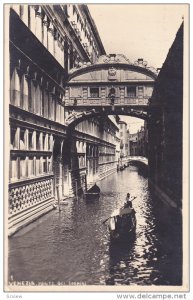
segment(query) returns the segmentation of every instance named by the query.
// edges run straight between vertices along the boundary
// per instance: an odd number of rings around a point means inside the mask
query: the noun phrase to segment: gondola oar
[[[103,221],[102,224],[106,223],[111,217],[109,217]]]

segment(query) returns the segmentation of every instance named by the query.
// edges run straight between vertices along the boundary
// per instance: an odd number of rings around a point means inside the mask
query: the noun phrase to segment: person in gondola
[[[100,189],[97,185],[95,182],[95,184],[90,190],[89,188],[89,192],[96,193],[100,193]]]
[[[124,203],[124,208],[132,208],[132,200],[133,200],[137,197],[132,197],[131,199],[130,194],[131,193],[127,193],[126,200],[125,205]]]

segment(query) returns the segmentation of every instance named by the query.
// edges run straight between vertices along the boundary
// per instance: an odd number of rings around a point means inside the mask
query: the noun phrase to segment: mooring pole
[[[77,201],[78,199],[78,183],[76,178],[75,180],[75,184],[76,196]]]
[[[87,193],[87,175],[85,173],[85,190]]]
[[[59,211],[61,211],[60,202],[60,196],[59,189],[59,185],[56,186],[57,193],[58,203],[58,207]]]

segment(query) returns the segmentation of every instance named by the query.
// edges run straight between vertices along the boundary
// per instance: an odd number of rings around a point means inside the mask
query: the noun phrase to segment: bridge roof
[[[136,76],[136,80],[141,80],[148,81],[146,80],[154,81],[157,77],[158,73],[157,70],[152,67],[148,66],[147,62],[142,59],[139,59],[133,63],[123,55],[121,54],[111,54],[109,55],[103,55],[99,57],[95,64],[91,64],[90,62],[80,63],[79,63],[78,67],[71,69],[68,80],[69,83],[77,80],[83,82],[84,78],[79,78],[83,74],[90,73],[94,71],[101,70],[108,70],[109,78],[108,76],[108,81],[112,82],[119,81],[121,81],[116,79],[116,71],[119,69],[125,70],[132,71],[139,75],[140,73],[141,75],[138,79]],[[86,80],[88,83],[88,78],[85,78],[85,82]],[[101,81],[105,81],[105,77],[104,80]]]

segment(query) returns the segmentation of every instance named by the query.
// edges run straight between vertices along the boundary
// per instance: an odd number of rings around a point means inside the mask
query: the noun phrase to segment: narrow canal
[[[181,285],[181,255],[175,240],[170,237],[166,229],[161,228],[156,219],[153,202],[148,186],[148,179],[139,173],[137,166],[131,166],[121,172],[113,174],[99,182],[101,193],[100,199],[94,202],[86,203],[85,199],[74,200],[63,206],[61,212],[54,210],[19,232],[9,239],[9,280],[20,281],[32,281],[36,284],[46,283],[70,285],[74,283],[82,283],[86,285]],[[127,192],[138,197],[132,202],[136,212],[137,221],[136,238],[129,246],[111,246],[107,227],[102,223],[111,214],[113,210],[123,205]]]

